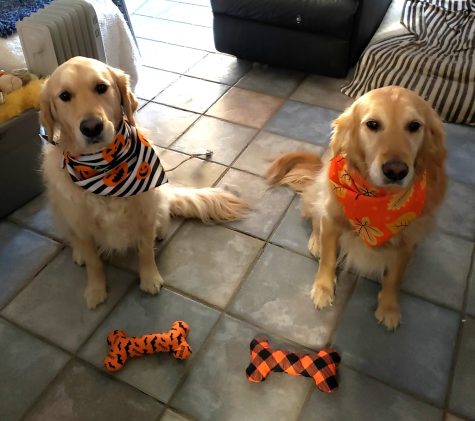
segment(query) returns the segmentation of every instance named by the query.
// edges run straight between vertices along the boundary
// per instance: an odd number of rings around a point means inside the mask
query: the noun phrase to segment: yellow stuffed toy
[[[24,86],[7,94],[5,102],[0,105],[0,124],[14,117],[19,115],[29,108],[39,108],[39,101],[40,93],[43,82],[41,79],[34,79]]]

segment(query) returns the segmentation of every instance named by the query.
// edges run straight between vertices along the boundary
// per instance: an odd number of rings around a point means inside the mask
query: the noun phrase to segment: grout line
[[[342,273],[345,276],[352,277],[352,281],[353,283],[348,293],[346,298],[342,304],[341,309],[335,320],[333,327],[330,332],[329,337],[329,343],[332,344],[334,343],[335,336],[339,326],[343,317],[343,313],[344,313],[352,297],[357,286],[359,280],[359,276],[345,270],[341,270],[337,273],[339,277]],[[344,282],[344,279],[339,282]],[[335,287],[336,290],[336,284]]]
[[[213,31],[213,25],[211,22],[211,26],[190,22],[175,20],[158,16],[149,15],[141,13],[139,13],[137,8],[132,15],[130,15],[132,25],[133,27],[133,17],[137,16],[138,17],[144,17],[152,20],[166,22],[173,23],[181,25],[187,25],[191,27],[204,29]],[[205,8],[205,6],[193,5],[189,4],[192,6],[202,7]],[[210,8],[210,12],[211,18],[213,14]]]
[[[469,296],[470,288],[470,281],[472,272],[475,271],[475,245],[472,247],[471,264],[467,273],[466,282],[460,320],[459,321],[459,325],[458,332],[456,340],[453,351],[452,363],[451,364],[446,392],[445,403],[444,408],[448,411],[451,397],[455,374],[455,370],[459,355],[461,351],[461,345],[463,333],[464,323],[468,316],[467,311],[467,305]]]
[[[408,396],[415,400],[426,404],[434,408],[440,409],[443,413],[443,406],[437,404],[421,395],[419,395],[414,392],[408,390],[388,383],[374,376],[355,367],[351,366],[347,364],[342,361],[340,365],[362,376],[370,379],[377,382],[377,383],[382,384],[392,390],[401,393],[406,396]]]
[[[162,17],[154,16],[141,13],[137,13],[137,11],[133,13],[133,16],[137,16],[155,19],[163,21],[188,25],[199,28],[213,29],[213,26],[209,26],[201,24],[171,19]],[[198,7],[204,7],[206,6],[202,6],[196,5]]]
[[[148,2],[148,0],[143,0],[140,4],[139,6],[135,7],[136,8],[132,11],[129,10],[126,3],[128,2],[126,1],[124,1],[126,10],[130,17],[140,8]],[[170,0],[172,1],[174,0]],[[131,24],[132,26],[132,23]]]
[[[177,384],[167,403],[167,407],[170,407],[170,403],[172,402],[174,398],[182,387],[187,379],[192,368],[195,364],[201,354],[205,350],[210,339],[213,336],[216,329],[221,320],[224,318],[224,313],[221,311],[218,317],[206,336],[197,352],[194,355],[193,359],[185,370],[181,379]]]
[[[74,360],[87,366],[91,369],[97,371],[111,380],[121,384],[127,387],[127,388],[131,388],[152,399],[161,404],[165,407],[167,403],[147,393],[124,380],[117,375],[107,371],[106,369],[99,368],[90,362],[84,359],[79,356],[74,356]],[[106,421],[108,420],[103,420]]]
[[[56,349],[57,349],[71,357],[75,354],[58,344],[54,342],[47,337],[33,331],[31,331],[26,327],[23,326],[14,320],[11,319],[7,316],[1,313],[0,318],[6,321],[18,329],[24,332],[38,340]]]
[[[259,249],[254,258],[249,264],[245,271],[243,273],[241,277],[223,310],[225,314],[229,314],[229,309],[230,307],[241,290],[242,287],[253,271],[257,265],[258,262],[262,256],[265,250],[267,244],[265,242],[260,249]]]
[[[150,64],[147,64],[142,61],[142,65],[150,68],[163,71],[172,73],[183,76],[187,76],[187,72],[189,71],[202,60],[210,54],[223,54],[216,51],[211,51],[198,49],[175,44],[165,43],[167,42],[153,40],[146,38],[137,37],[137,39],[142,39],[151,42],[159,43],[164,44],[170,46],[175,46],[194,51],[202,53],[205,52],[206,54],[195,61],[188,67],[182,72],[176,71],[177,70],[172,70],[168,68],[156,67]],[[139,52],[142,53],[140,46],[138,46]]]
[[[212,29],[212,26],[208,26],[187,22],[170,19],[152,15],[147,15],[142,13],[138,13],[140,8],[142,8],[148,1],[146,0],[132,12],[129,14],[131,18],[132,15],[139,16],[143,16],[152,18],[162,20],[178,23],[184,23],[189,24],[195,26],[203,27]],[[209,10],[211,16],[214,14],[210,6],[188,2],[171,0],[166,0],[165,3],[169,3],[172,8],[179,5],[183,5],[184,7],[189,6],[200,8],[204,11],[205,10]],[[172,3],[175,3],[175,6],[171,6]]]
[[[131,282],[128,288],[125,289],[123,293],[118,299],[114,305],[112,305],[110,309],[99,322],[84,339],[79,345],[74,355],[77,356],[82,350],[86,345],[92,337],[100,328],[106,321],[115,309],[124,301],[125,297],[129,295],[130,291],[134,288],[138,288],[137,282],[136,282],[138,278],[136,274],[135,282]]]
[[[38,396],[34,399],[32,403],[26,410],[24,414],[20,417],[19,421],[24,421],[32,411],[41,401],[50,389],[53,384],[67,369],[72,363],[74,359],[73,355],[56,374],[51,380],[41,391]]]
[[[168,45],[177,47],[184,48],[201,52],[211,53],[215,53],[218,51],[216,50],[212,50],[204,48],[199,48],[195,46],[193,46],[178,44],[172,42],[168,42],[161,40],[154,39],[142,36],[136,36],[137,41],[138,40],[143,40],[156,42]],[[140,51],[140,47],[139,45],[139,49]],[[187,71],[189,70],[188,68]]]
[[[256,330],[264,336],[268,336],[273,338],[277,342],[281,342],[287,344],[291,347],[300,350],[315,352],[321,349],[314,348],[300,343],[286,337],[281,334],[272,331],[262,326],[255,324],[232,313],[224,312],[224,316],[234,321],[242,324],[253,330]],[[249,341],[250,343],[252,338],[250,338]]]
[[[45,262],[21,288],[17,290],[15,294],[13,295],[6,301],[0,306],[0,310],[1,312],[13,302],[31,283],[48,265],[62,253],[65,248],[64,244],[58,243],[59,247],[57,251],[50,256]],[[28,228],[23,228],[26,230]]]
[[[263,126],[259,128],[253,128],[257,130],[244,148],[239,152],[231,163],[226,167],[228,167],[215,182],[212,186],[217,186],[229,171],[229,169],[237,170],[239,169],[234,168],[233,166],[245,152],[248,148],[260,134],[264,131],[266,126],[269,121],[271,121],[280,110],[283,106],[287,100],[298,88],[299,84],[297,84],[293,91],[289,91],[288,96],[280,97],[275,97],[282,99],[281,105],[274,110],[269,116]],[[239,82],[245,78],[252,70],[252,66],[248,71],[241,76],[232,86],[231,89],[238,87]],[[205,113],[209,111],[209,109],[221,99],[224,95],[230,91],[229,89],[217,100],[207,109]],[[239,170],[241,171],[249,174],[256,175],[247,171]],[[221,120],[227,122],[227,119],[219,118]],[[265,178],[259,175],[257,176],[261,178]],[[276,224],[274,228],[278,227]],[[280,223],[280,220],[276,222]],[[232,121],[228,121],[232,123]]]
[[[166,0],[168,1],[180,4],[190,5],[194,6],[198,6],[206,8],[210,8],[209,6],[205,6],[201,4],[197,4],[192,2],[176,0]]]
[[[296,421],[300,421],[302,418],[304,411],[308,404],[315,390],[315,388],[312,383],[312,388],[308,391],[303,400],[302,403],[301,407],[296,418]]]
[[[305,102],[305,101],[293,98],[290,98],[291,101],[301,104],[326,110],[333,111],[340,114],[344,112],[345,108],[344,107],[339,109],[330,107],[325,105],[317,104],[309,102]]]
[[[181,78],[179,76],[178,78],[172,81],[167,84],[155,94],[152,98],[148,99],[137,96],[137,98],[143,100],[141,101],[145,101],[145,104],[144,104],[137,109],[136,112],[137,113],[146,106],[153,102],[154,103],[158,103],[152,100],[162,94],[163,92],[169,88],[176,82]],[[151,69],[155,70],[162,71],[162,70],[151,68]],[[172,108],[176,108],[178,107],[174,107],[170,106]],[[175,74],[172,72],[167,72],[170,73]],[[165,105],[167,104],[162,104]]]
[[[55,236],[54,234],[48,233],[45,229],[44,231],[33,226],[23,222],[18,218],[10,214],[5,220],[15,225],[19,228],[27,230],[46,239],[53,241],[60,244],[65,244],[66,240]]]

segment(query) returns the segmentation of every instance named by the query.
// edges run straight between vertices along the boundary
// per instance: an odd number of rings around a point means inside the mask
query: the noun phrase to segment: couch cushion
[[[359,0],[211,0],[213,13],[226,15],[239,18],[310,32],[316,32],[346,38],[350,35],[353,24],[353,18],[357,11]]]

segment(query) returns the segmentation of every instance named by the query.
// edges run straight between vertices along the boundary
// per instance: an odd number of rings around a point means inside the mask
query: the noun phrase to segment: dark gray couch
[[[210,0],[214,16],[214,34],[215,46],[218,51],[234,55],[240,58],[335,77],[344,77],[357,60],[381,22],[392,0]]]

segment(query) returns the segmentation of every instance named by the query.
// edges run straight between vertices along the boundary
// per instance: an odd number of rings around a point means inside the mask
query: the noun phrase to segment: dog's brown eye
[[[421,125],[420,123],[416,121],[413,121],[409,123],[407,127],[407,130],[412,133],[416,132],[420,129]]]
[[[366,126],[371,130],[374,131],[378,131],[380,128],[380,124],[375,120],[370,120],[366,122]]]
[[[99,83],[101,84],[97,84],[95,90],[96,88],[96,92],[100,94],[103,94],[107,91],[108,87],[106,84]]]
[[[60,93],[59,97],[62,101],[67,102],[71,100],[71,95],[68,91],[64,91]]]

